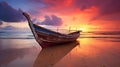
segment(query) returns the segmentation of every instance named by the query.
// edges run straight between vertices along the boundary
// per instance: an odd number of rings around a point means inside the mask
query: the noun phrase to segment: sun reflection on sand
[[[113,42],[109,42],[105,41],[107,42],[102,41],[102,39],[86,38],[79,38],[78,40],[80,44],[81,45],[78,45],[70,51],[68,55],[67,55],[62,59],[55,65],[54,66],[54,67],[58,67],[62,66],[63,67],[67,66],[76,67],[99,67],[99,66],[101,67],[106,66],[111,67],[115,66],[118,67],[119,65],[118,61],[119,63],[118,57],[120,56],[119,52],[120,52],[118,47],[120,46],[114,46],[115,43]]]
[[[77,40],[80,42],[80,45],[74,48],[72,54],[73,52],[76,56],[80,56],[79,55],[86,57],[84,56],[91,57],[95,57],[93,56],[98,55],[96,54],[100,52],[95,48],[94,48],[92,43],[94,40],[86,38],[81,38]],[[96,45],[97,45],[97,44],[96,43]]]

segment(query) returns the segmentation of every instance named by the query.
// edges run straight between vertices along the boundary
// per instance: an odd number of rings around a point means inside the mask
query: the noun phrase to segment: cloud
[[[39,24],[43,25],[47,25],[58,26],[62,25],[62,19],[54,15],[50,16],[52,17],[46,16],[45,15],[45,20],[39,23]]]
[[[22,10],[21,9],[17,10],[13,8],[9,5],[7,4],[9,3],[4,2],[0,2],[0,20],[7,22],[18,22],[26,20],[25,19],[22,14]]]
[[[83,10],[83,11],[92,7],[95,7],[99,10],[97,15],[91,19],[93,19],[93,20],[97,19],[102,16],[105,16],[113,14],[120,13],[120,3],[119,5],[120,1],[120,0],[74,0],[73,5],[74,6],[77,8],[81,9],[79,10]]]
[[[38,7],[39,5],[43,7],[49,7],[47,8],[53,7],[55,7],[58,6],[56,7],[61,6],[69,6],[72,2],[72,0],[29,0],[33,3],[37,3],[36,4]],[[61,5],[60,6],[60,4],[61,4]]]
[[[120,0],[91,0],[93,1],[89,0],[74,0],[73,5],[76,7],[82,9],[80,10],[84,10],[90,8],[94,6],[100,9],[100,13],[103,13],[101,14],[106,13],[104,14],[108,13],[106,14],[110,13],[113,13],[120,12],[120,7],[119,9],[120,5],[120,3],[119,5]]]
[[[42,14],[46,12],[49,13],[65,13],[63,12],[68,13],[69,9],[67,9],[72,7],[70,5],[72,4],[72,0],[31,0],[28,2],[34,4],[34,10],[31,10],[28,12],[32,11],[34,11],[30,13],[34,14],[35,12],[35,14],[40,12]],[[39,10],[38,11],[38,9],[39,9]]]
[[[94,11],[94,8],[93,10],[94,12],[93,13],[97,15],[94,15],[94,17],[92,16],[91,18],[90,16],[90,20],[92,18],[92,20],[94,20],[98,19],[103,16],[106,16],[118,13],[120,13],[120,3],[119,5],[120,0],[24,0],[23,2],[25,3],[29,3],[26,5],[23,5],[22,3],[22,0],[21,0],[19,4],[20,9],[21,8],[24,8],[24,11],[26,8],[27,12],[29,12],[32,16],[33,17],[37,17],[44,16],[46,14],[52,14],[65,15],[69,16],[67,15],[73,15],[73,14],[75,15],[82,14],[82,10],[84,14],[84,12],[85,10],[90,9],[92,10],[91,7],[95,7],[97,10]],[[22,10],[17,10],[13,8],[5,2],[1,2],[0,5],[0,11],[3,11],[1,12],[0,13],[0,19],[4,21],[23,21],[24,19],[24,18],[21,14]],[[14,5],[16,4],[12,5],[12,6],[16,6]],[[17,2],[16,0],[17,4],[19,1]],[[88,12],[89,14],[91,13],[89,12]],[[8,0],[7,2],[9,3]],[[23,7],[25,6],[25,8]]]
[[[3,23],[0,19],[0,25],[4,24]]]
[[[105,0],[107,1],[103,1],[103,4],[102,2],[100,6],[99,4],[100,10],[100,14],[104,15],[105,14],[111,14],[116,13],[120,13],[120,6],[119,2],[120,4],[120,0]]]
[[[93,0],[92,1],[90,0],[74,0],[73,2],[73,6],[77,9],[84,10],[90,8],[94,5],[93,2]]]
[[[0,29],[5,30],[15,30],[16,28],[12,26],[7,26],[3,28]]]
[[[109,15],[113,14],[120,13],[120,3],[119,5],[120,1],[120,0],[34,0],[34,1],[34,3],[39,3],[44,4],[45,7],[42,8],[45,8],[41,10],[45,11],[46,9],[48,11],[55,12],[59,13],[57,12],[62,13],[71,13],[76,11],[74,10],[78,10],[83,11],[91,8],[94,7],[98,9],[97,13],[92,19],[94,20],[99,18],[100,17]],[[30,0],[32,1],[33,1],[33,0]],[[79,13],[81,13],[80,11]]]

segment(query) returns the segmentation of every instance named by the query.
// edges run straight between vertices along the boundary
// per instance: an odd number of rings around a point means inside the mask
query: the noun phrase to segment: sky
[[[0,0],[0,30],[19,29],[25,29],[29,28],[27,22],[25,18],[22,14],[22,12],[26,12],[30,15],[33,22],[34,23],[41,25],[52,26],[58,26],[62,28],[67,28],[71,26],[73,28],[77,27],[77,29],[81,29],[85,31],[98,30],[115,30],[119,31],[120,27],[119,22],[120,24],[120,0]]]

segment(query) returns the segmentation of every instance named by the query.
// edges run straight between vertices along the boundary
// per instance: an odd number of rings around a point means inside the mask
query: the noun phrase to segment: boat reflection
[[[38,56],[35,61],[33,67],[51,67],[55,64],[61,59],[68,53],[77,45],[80,43],[76,41],[75,42],[64,44],[50,47],[42,49],[42,50],[38,55]]]

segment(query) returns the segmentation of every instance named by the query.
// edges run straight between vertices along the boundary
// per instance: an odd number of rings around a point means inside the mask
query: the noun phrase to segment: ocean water
[[[33,39],[34,38],[31,32],[0,32],[0,39]]]
[[[120,36],[120,31],[91,31],[89,32],[82,32],[80,33],[80,37],[78,38],[102,38],[109,39],[107,38],[112,39],[116,39],[117,41],[117,38],[119,42]],[[0,32],[0,39],[34,39],[33,34],[30,32]],[[60,31],[60,33],[66,34],[71,33],[71,32],[64,30],[62,30],[63,32]],[[74,32],[73,30],[72,32]]]
[[[0,67],[120,67],[120,31],[92,31],[88,32],[81,32],[81,34],[77,41],[72,43],[64,44],[57,46],[45,48],[41,48],[37,42],[35,40],[31,32],[0,32]]]

